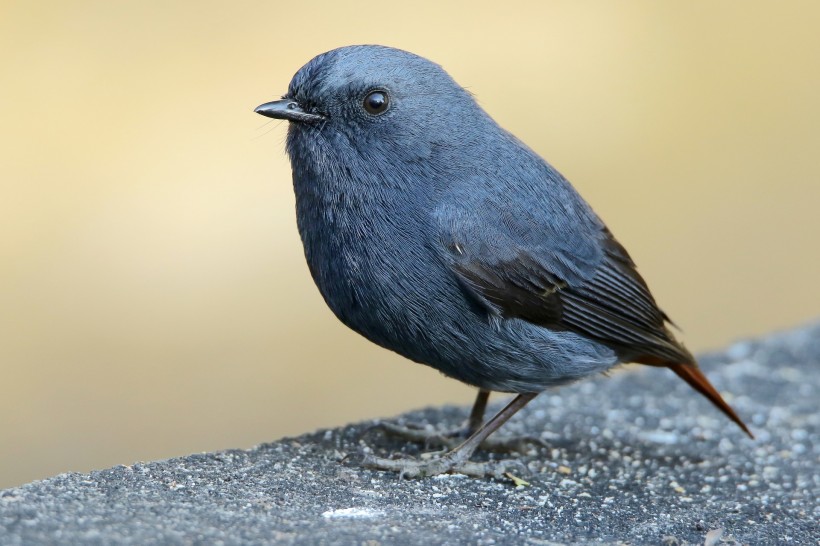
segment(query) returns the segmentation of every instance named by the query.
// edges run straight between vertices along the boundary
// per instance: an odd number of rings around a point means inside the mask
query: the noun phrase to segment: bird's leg
[[[387,422],[379,423],[378,427],[390,435],[410,442],[422,444],[427,448],[434,447],[453,448],[476,432],[482,426],[490,391],[480,389],[478,393],[467,423],[467,427],[444,432],[439,432],[416,426],[403,426]]]
[[[484,422],[484,416],[490,395],[490,391],[482,389],[479,389],[477,396],[469,417],[465,437],[469,437],[476,433]]]
[[[518,394],[514,399],[497,414],[462,443],[441,457],[426,461],[400,460],[380,458],[368,454],[364,458],[363,465],[372,468],[399,472],[402,477],[411,478],[430,476],[451,472],[483,477],[489,474],[499,477],[511,463],[502,461],[495,463],[480,463],[470,462],[469,458],[488,437],[535,397],[537,393]],[[514,463],[520,467],[521,463]]]
[[[403,426],[388,422],[380,423],[378,427],[390,435],[410,442],[422,444],[427,448],[439,447],[453,449],[465,439],[473,435],[482,425],[490,394],[488,390],[479,389],[476,399],[467,422],[467,427],[441,433],[418,427]],[[524,451],[529,446],[537,445],[542,446],[546,444],[539,438],[530,436],[520,437],[500,437],[496,436],[485,440],[481,447],[485,450],[504,453],[515,451]]]

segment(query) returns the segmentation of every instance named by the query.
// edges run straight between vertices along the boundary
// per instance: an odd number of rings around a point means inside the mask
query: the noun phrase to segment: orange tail
[[[721,396],[702,373],[695,365],[687,364],[673,364],[668,366],[669,368],[692,387],[703,395],[742,429],[751,439],[755,437],[730,406],[725,402]]]

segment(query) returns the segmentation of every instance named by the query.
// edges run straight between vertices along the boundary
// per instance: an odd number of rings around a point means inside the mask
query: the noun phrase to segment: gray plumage
[[[440,66],[411,53],[380,46],[348,46],[316,56],[295,75],[283,100],[258,107],[261,114],[290,120],[286,147],[292,164],[298,224],[310,270],[325,301],[343,323],[379,345],[483,390],[533,393],[609,369],[620,362],[632,361],[670,367],[718,405],[708,387],[702,387],[694,358],[667,330],[667,316],[659,309],[629,256],[583,199],[553,167],[500,126]]]

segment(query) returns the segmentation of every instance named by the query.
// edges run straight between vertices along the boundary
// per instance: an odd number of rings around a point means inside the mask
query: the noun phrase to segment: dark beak
[[[326,120],[325,116],[306,112],[302,108],[297,101],[290,99],[284,99],[265,103],[255,108],[254,112],[258,113],[264,116],[276,119],[281,119],[298,122],[316,122]]]

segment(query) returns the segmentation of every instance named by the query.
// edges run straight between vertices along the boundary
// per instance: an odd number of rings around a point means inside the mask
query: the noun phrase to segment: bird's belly
[[[506,319],[492,315],[474,300],[437,256],[422,246],[397,248],[393,243],[401,237],[394,233],[362,234],[362,230],[346,231],[336,224],[335,229],[302,231],[306,257],[315,282],[330,309],[344,324],[373,342],[416,362],[430,366],[453,378],[484,389],[511,392],[539,392],[550,386],[563,384],[611,367],[619,361],[614,353],[604,346],[569,332],[557,332],[516,319]]]
[[[315,254],[317,258],[309,261],[310,268],[321,294],[332,311],[344,324],[380,345],[410,357],[407,352],[420,342],[435,310],[429,303],[429,297],[423,293],[425,284],[412,277],[412,272],[396,267],[395,261],[357,251],[340,245]]]
[[[567,383],[610,368],[618,363],[618,357],[609,348],[572,333],[552,331],[517,319],[510,320],[491,316],[469,299],[456,281],[429,275],[422,281],[407,270],[391,272],[380,266],[378,275],[357,261],[338,260],[331,276],[316,280],[317,284],[330,308],[343,323],[373,342],[416,362],[430,366],[450,377],[483,389],[508,392],[539,392],[548,387]]]

